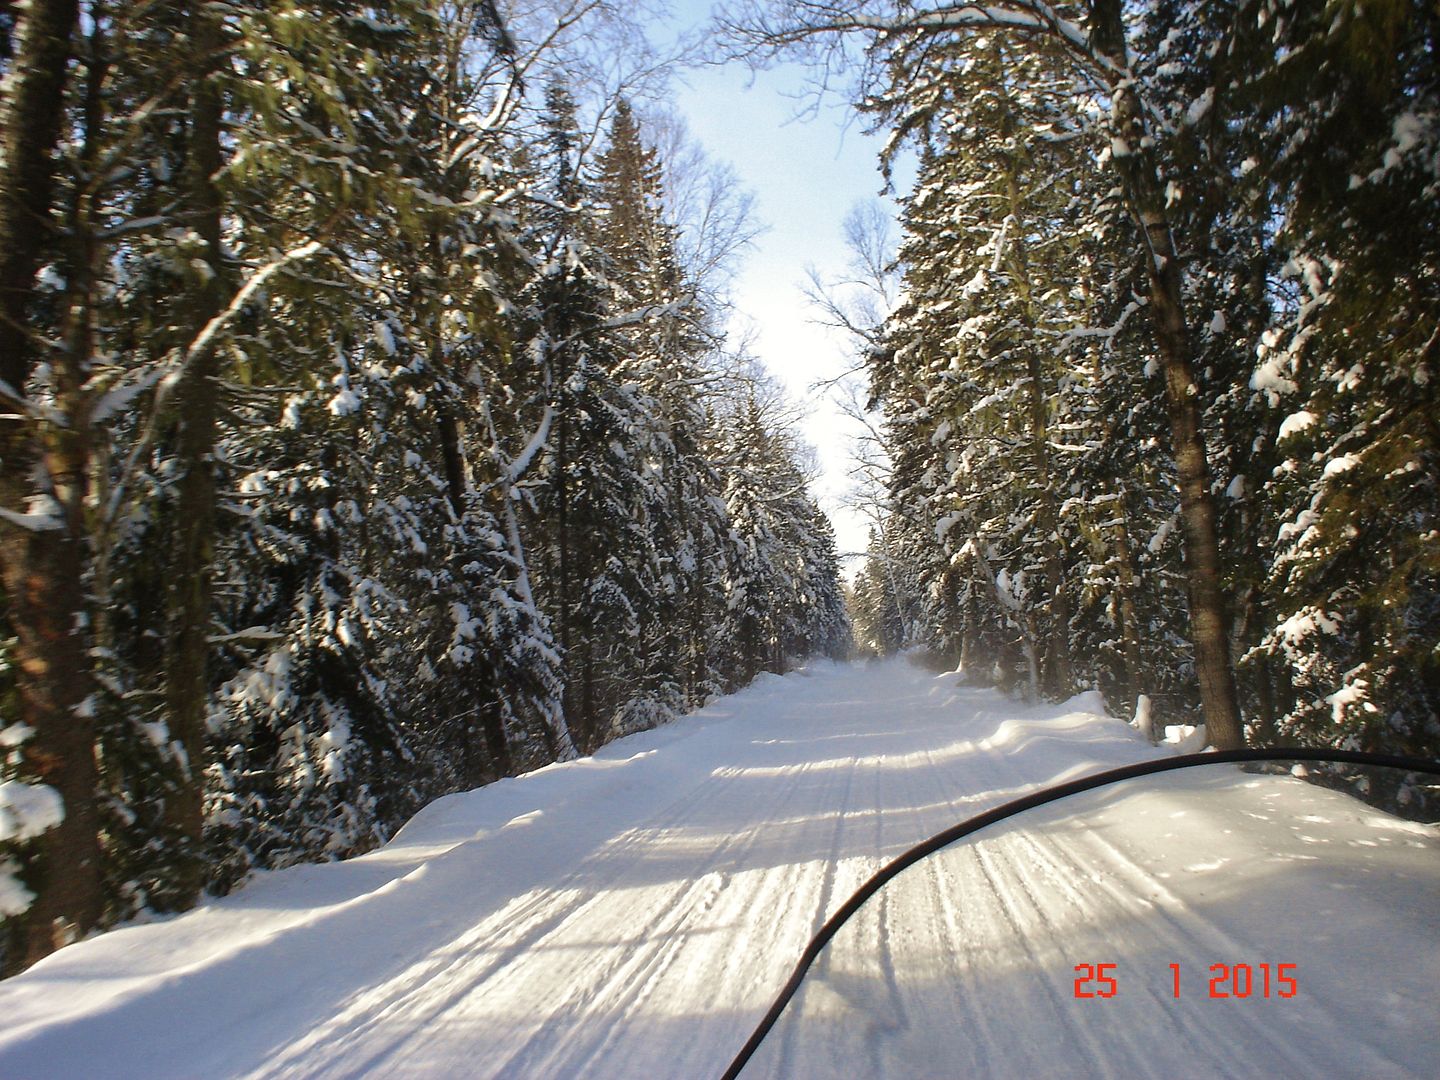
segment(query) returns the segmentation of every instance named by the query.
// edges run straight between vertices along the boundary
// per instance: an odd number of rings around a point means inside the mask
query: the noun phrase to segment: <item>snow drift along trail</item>
[[[310,1076],[715,1077],[741,1045],[816,928],[879,864],[936,831],[1032,788],[1160,753],[1088,699],[1033,709],[896,661],[870,666],[821,664],[758,684],[673,725],[616,742],[597,755],[432,803],[385,848],[345,863],[265,874],[238,894],[166,922],[130,927],[66,949],[0,987],[0,1078]],[[940,1076],[1431,1076],[1440,1057],[1440,835],[1292,778],[1206,769],[1194,778],[1168,774],[1143,790],[1099,792],[1081,808],[1058,804],[909,870],[836,939],[834,953],[745,1075],[860,1075],[898,1071]],[[1293,998],[1203,999],[1213,964],[1297,964],[1299,992]],[[1114,964],[1120,991],[1110,999],[1075,999],[1075,964]],[[1170,963],[1180,964],[1188,993],[1172,998]]]

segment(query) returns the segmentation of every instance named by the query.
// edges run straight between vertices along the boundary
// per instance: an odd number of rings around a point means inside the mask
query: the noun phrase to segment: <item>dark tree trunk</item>
[[[689,620],[687,639],[688,652],[687,667],[689,684],[687,688],[687,701],[693,706],[700,706],[704,686],[708,678],[707,657],[707,643],[705,619],[706,569],[707,554],[703,544],[704,532],[703,527],[696,530],[695,540],[694,567],[689,580],[690,595],[688,607]]]
[[[1048,448],[1048,428],[1042,369],[1038,355],[1032,348],[1028,356],[1029,394],[1032,453],[1037,475],[1038,523],[1044,535],[1042,543],[1049,596],[1049,641],[1044,656],[1044,679],[1047,692],[1058,698],[1068,697],[1073,687],[1073,677],[1070,653],[1070,611],[1065,587],[1063,553],[1059,536],[1059,518],[1050,472]]]
[[[487,747],[495,771],[499,776],[506,777],[515,775],[515,769],[506,734],[500,709],[495,703],[489,703],[481,707],[481,724]]]
[[[1218,527],[1201,419],[1199,394],[1192,363],[1192,348],[1183,305],[1182,274],[1152,153],[1148,149],[1142,102],[1132,81],[1120,80],[1111,87],[1115,142],[1111,158],[1140,231],[1149,284],[1149,306],[1167,389],[1173,451],[1179,483],[1191,628],[1201,698],[1209,741],[1219,749],[1239,748],[1245,743],[1229,646],[1228,616],[1221,584]],[[1092,42],[1097,52],[1123,71],[1128,67],[1120,0],[1092,0]]]
[[[448,499],[456,520],[465,516],[465,496],[471,488],[471,479],[465,455],[465,421],[443,400],[436,408],[436,418]],[[432,375],[440,379],[446,374],[447,364],[442,338],[441,320],[433,314],[436,322],[432,330],[429,358]],[[444,256],[439,234],[432,231],[429,238],[431,268],[436,280],[444,280],[445,274]]]
[[[585,734],[585,741],[583,753],[590,754],[598,748],[601,734],[598,727],[597,689],[596,668],[593,644],[587,639],[581,646],[581,657],[579,665],[580,704],[582,727]]]
[[[57,364],[61,409],[75,412],[76,423],[51,426],[42,437],[27,419],[0,419],[0,506],[14,515],[26,515],[31,495],[43,493],[53,497],[52,527],[36,530],[0,522],[0,572],[15,642],[15,678],[21,720],[35,732],[22,748],[22,779],[54,787],[63,802],[64,820],[31,845],[26,876],[35,898],[27,913],[12,920],[3,975],[21,970],[98,924],[103,908],[97,809],[94,725],[84,705],[92,689],[83,576],[86,555],[84,505],[88,442],[73,369],[77,357],[65,356]],[[78,4],[72,0],[34,0],[20,16],[25,25],[10,74],[12,92],[3,122],[4,162],[0,169],[0,375],[8,392],[21,396],[40,357],[27,325],[35,272],[50,238],[55,146],[58,140]],[[4,402],[3,413],[21,413],[23,401]]]
[[[959,663],[963,679],[967,683],[974,683],[978,681],[975,670],[979,662],[979,655],[977,639],[978,629],[978,614],[975,596],[975,585],[973,579],[966,587],[965,599],[961,616],[961,638]]]
[[[563,664],[562,709],[569,734],[578,754],[592,753],[594,730],[589,666],[591,662],[586,621],[581,618],[579,593],[589,578],[588,548],[584,538],[572,535],[577,525],[570,474],[571,457],[584,451],[571,436],[572,399],[570,387],[571,359],[567,345],[556,351],[556,383],[554,483],[556,487],[555,599],[556,633]],[[559,324],[551,333],[559,340],[570,333],[569,321],[563,310]],[[570,302],[566,296],[560,304]]]
[[[1117,566],[1117,584],[1119,615],[1117,631],[1121,640],[1125,672],[1126,706],[1132,710],[1141,691],[1142,667],[1140,656],[1138,618],[1135,605],[1136,577],[1123,501],[1117,500],[1116,519],[1117,523],[1113,544]]]
[[[456,520],[463,518],[466,512],[465,501],[468,485],[463,447],[464,426],[448,406],[442,405],[436,409],[436,421],[440,438],[448,499]]]
[[[1256,720],[1257,736],[1261,745],[1276,745],[1280,740],[1277,720],[1278,712],[1274,690],[1274,677],[1268,657],[1261,653],[1255,661],[1256,693],[1257,697],[1257,715]]]
[[[8,77],[11,81],[10,103],[4,118],[5,159],[0,172],[0,375],[11,390],[21,394],[36,359],[29,338],[27,315],[40,255],[50,234],[54,176],[53,154],[61,126],[72,34],[77,20],[78,0],[31,0],[21,17],[20,49]],[[10,473],[11,456],[6,453],[6,471]],[[17,425],[15,421],[4,421],[7,429]]]
[[[94,727],[83,706],[91,690],[87,637],[76,617],[84,611],[84,596],[78,569],[83,560],[83,541],[68,529],[6,537],[3,547],[5,593],[16,638],[14,653],[21,718],[35,733],[22,747],[23,778],[55,788],[64,804],[64,820],[34,843],[35,854],[27,882],[37,898],[16,924],[6,954],[5,975],[21,970],[99,924],[103,906],[96,798],[97,780]]]
[[[218,415],[218,356],[213,342],[200,342],[203,330],[222,309],[221,199],[213,178],[221,165],[222,102],[213,77],[219,34],[210,14],[202,11],[191,15],[191,46],[197,67],[190,99],[186,221],[203,240],[210,273],[194,285],[190,299],[193,355],[176,391],[174,444],[178,467],[167,604],[164,699],[170,735],[183,751],[178,783],[166,806],[166,822],[182,848],[169,898],[178,911],[196,903],[204,882],[203,833],[204,772],[207,758],[205,714],[208,696],[207,670],[216,508],[215,451]]]

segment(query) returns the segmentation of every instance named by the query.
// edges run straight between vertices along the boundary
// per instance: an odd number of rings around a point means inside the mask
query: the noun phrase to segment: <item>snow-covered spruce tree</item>
[[[743,233],[682,232],[665,220],[662,164],[621,121],[612,133],[613,175],[568,194],[555,147],[521,123],[523,58],[489,2],[315,0],[303,5],[29,5],[18,36],[24,78],[5,78],[6,140],[3,235],[55,220],[33,246],[5,244],[7,325],[40,328],[5,357],[12,408],[4,422],[7,685],[4,776],[7,804],[41,809],[5,817],[4,907],[20,943],[2,962],[20,965],[109,917],[190,906],[203,886],[226,888],[253,868],[341,855],[375,843],[425,799],[574,752],[561,702],[589,746],[705,697],[736,674],[724,591],[734,559],[713,318],[693,297],[716,294],[713,260]],[[844,645],[833,544],[785,449],[757,490],[778,521],[765,613],[777,639],[766,660]],[[58,830],[39,786],[49,775],[67,811]]]
[[[929,427],[921,432],[892,431],[898,442],[911,442],[933,455],[960,455],[932,468],[930,496],[948,563],[967,542],[987,543],[993,550],[986,557],[1027,660],[1033,691],[1065,696],[1073,681],[1070,645],[1074,585],[1064,572],[1073,535],[1059,516],[1066,463],[1057,459],[1054,425],[1063,418],[1068,357],[1053,344],[1073,320],[1070,291],[1060,285],[1083,235],[1069,211],[1088,186],[1069,113],[1078,87],[1048,78],[1051,66],[998,40],[958,61],[926,94],[907,93],[898,128],[934,130],[938,147],[930,154],[906,223],[912,237],[900,254],[907,273],[907,295],[890,322],[886,349],[872,355],[872,368],[911,364],[916,372],[905,382],[926,388],[925,402],[908,417]],[[875,371],[875,390],[882,395],[886,374]],[[949,533],[969,521],[973,535]],[[944,489],[964,477],[953,494]]]
[[[1291,7],[1266,1],[1253,5],[1269,27],[1270,55],[1252,71],[1249,87],[1260,99],[1267,123],[1260,159],[1282,214],[1277,242],[1284,262],[1273,288],[1280,298],[1252,380],[1276,408],[1270,421],[1281,459],[1268,488],[1279,520],[1269,590],[1274,623],[1253,657],[1283,669],[1292,684],[1276,711],[1283,736],[1369,749],[1388,748],[1435,756],[1440,745],[1440,545],[1436,532],[1440,493],[1440,432],[1436,428],[1440,313],[1440,113],[1435,48],[1440,16],[1430,5],[1402,2]]]
[[[628,100],[617,100],[605,147],[595,163],[595,192],[601,208],[594,243],[604,261],[616,323],[613,333],[620,359],[615,377],[634,386],[649,410],[650,428],[639,434],[644,448],[642,475],[663,502],[651,519],[650,539],[656,560],[647,584],[651,591],[639,625],[637,690],[613,723],[617,733],[652,724],[687,702],[701,702],[711,690],[705,665],[708,553],[717,551],[724,524],[711,497],[719,480],[701,452],[701,438],[707,422],[699,391],[705,354],[715,346],[693,283],[684,279],[676,246],[676,229],[666,220],[664,170],[655,148],[647,144]]]
[[[862,651],[882,655],[890,655],[913,643],[928,610],[916,570],[917,559],[905,557],[899,535],[908,520],[905,515],[896,513],[887,516],[878,528],[872,526],[864,562],[855,579],[849,605],[856,647]],[[944,651],[949,641],[944,628],[938,628],[925,636],[925,642]]]
[[[613,331],[628,320],[614,309],[603,250],[594,245],[590,216],[597,193],[582,166],[576,102],[558,77],[547,89],[543,142],[536,163],[544,202],[531,216],[525,243],[537,255],[534,270],[520,297],[520,347],[531,361],[531,393],[553,417],[527,493],[533,499],[528,547],[534,555],[537,596],[553,622],[563,658],[564,714],[570,736],[582,753],[595,749],[607,736],[617,709],[627,703],[632,680],[640,674],[659,568],[652,525],[665,513],[663,490],[643,469],[649,436],[656,426],[653,405],[637,384],[620,380],[626,342]]]
[[[226,438],[224,447],[238,484],[223,506],[238,519],[222,550],[219,568],[230,588],[220,594],[216,618],[232,632],[222,636],[216,666],[225,679],[215,690],[211,721],[217,735],[207,787],[207,874],[210,884],[225,889],[253,869],[282,866],[300,859],[344,855],[383,839],[386,825],[415,808],[415,783],[396,785],[395,779],[415,775],[414,756],[396,715],[410,703],[396,696],[369,655],[387,645],[405,610],[383,582],[395,571],[384,563],[418,539],[417,523],[389,510],[367,458],[343,452],[375,432],[349,434],[330,416],[315,416],[318,395],[299,395],[289,403],[284,426]],[[357,544],[361,522],[385,547]],[[376,409],[373,390],[365,404]]]
[[[1128,714],[1142,692],[1150,698],[1160,714],[1179,720],[1192,713],[1197,704],[1192,649],[1186,625],[1186,592],[1173,463],[1163,451],[1167,422],[1160,404],[1145,388],[1156,377],[1153,352],[1142,334],[1127,326],[1085,354],[1092,368],[1088,379],[1075,385],[1069,442],[1089,448],[1074,460],[1064,509],[1080,535],[1074,572],[1080,584],[1072,647],[1114,708]],[[1105,304],[1099,322],[1114,326],[1127,304]]]
[[[817,653],[840,657],[849,650],[850,628],[839,586],[833,533],[809,494],[790,433],[767,414],[767,406],[776,400],[774,388],[745,378],[722,418],[718,434],[725,504],[731,523],[725,594],[725,634],[719,639],[726,653],[711,660],[731,687],[746,684],[761,671],[785,672],[793,660]]]
[[[1185,267],[1185,300],[1194,314],[1192,332],[1197,389],[1204,411],[1224,562],[1221,580],[1230,605],[1233,655],[1246,658],[1238,669],[1248,728],[1262,741],[1275,741],[1276,700],[1284,695],[1288,678],[1255,647],[1273,620],[1275,596],[1266,587],[1272,544],[1279,521],[1264,489],[1279,461],[1266,394],[1250,382],[1255,355],[1274,316],[1276,287],[1284,256],[1272,232],[1283,213],[1272,171],[1278,151],[1269,135],[1255,79],[1271,77],[1277,63],[1275,26],[1255,3],[1233,8],[1174,0],[1155,0],[1136,32],[1137,71],[1160,114],[1154,133],[1167,163],[1165,199]]]
[[[808,497],[801,523],[809,526],[801,532],[800,575],[795,604],[795,615],[790,647],[798,657],[823,656],[836,660],[848,659],[853,649],[853,635],[840,578],[839,561],[834,530],[829,518],[812,497]]]
[[[784,671],[784,656],[780,653],[779,598],[783,595],[784,583],[781,559],[784,527],[768,496],[773,492],[768,466],[776,465],[753,400],[742,401],[726,432],[725,503],[731,526],[732,555],[725,588],[731,632],[723,639],[732,659],[717,658],[717,666],[727,674],[730,687],[743,686],[763,670]]]
[[[424,223],[418,239],[391,249],[386,261],[389,335],[377,331],[372,346],[411,354],[412,383],[404,392],[414,445],[406,449],[433,471],[413,505],[426,508],[430,526],[426,569],[410,580],[410,626],[435,645],[401,662],[395,676],[430,705],[412,719],[427,732],[435,761],[465,762],[445,787],[468,786],[572,753],[560,716],[558,672],[550,630],[535,601],[512,496],[529,463],[522,459],[533,442],[529,416],[506,416],[516,405],[511,387],[526,359],[516,351],[513,310],[527,279],[529,253],[520,246],[513,201],[524,178],[503,163],[512,149],[503,144],[520,88],[504,26],[492,21],[493,7],[478,3],[445,24],[444,65],[435,75],[435,92],[420,91],[407,101],[402,144],[408,167],[418,178]],[[418,677],[430,686],[428,695],[415,685]]]
[[[284,637],[285,626],[215,624],[218,616],[286,612],[290,587],[334,586],[323,571],[258,584],[232,558],[234,551],[276,543],[260,520],[248,520],[223,498],[254,458],[274,449],[279,475],[300,455],[252,434],[278,420],[283,401],[276,384],[302,382],[344,349],[360,313],[360,298],[335,276],[337,251],[364,232],[367,207],[409,204],[394,164],[371,156],[375,103],[386,98],[385,75],[406,69],[386,62],[401,41],[400,22],[424,29],[413,4],[391,10],[398,23],[350,20],[342,4],[302,12],[210,12],[212,22],[171,23],[162,15],[136,32],[136,42],[159,59],[183,55],[197,69],[175,92],[205,121],[181,124],[184,113],[158,111],[136,190],[161,208],[160,221],[122,249],[134,287],[121,306],[129,342],[162,381],[121,432],[121,449],[106,537],[115,543],[107,589],[124,601],[115,617],[112,688],[126,695],[109,741],[107,781],[124,822],[115,861],[133,901],[161,908],[187,907],[209,877],[211,861],[205,848],[206,769],[236,745],[212,707],[214,692],[256,649],[252,629]],[[300,505],[273,509],[292,514],[291,552],[313,550],[319,562],[337,553],[310,521],[324,518],[326,476],[276,483]],[[136,727],[158,740],[173,760],[161,777],[150,770]],[[219,560],[232,572],[221,606],[207,584]],[[258,744],[244,774],[254,778],[264,751]],[[296,717],[292,742],[308,736],[305,719]],[[333,698],[318,705],[342,727]],[[205,229],[175,229],[199,221]]]
[[[1117,707],[1128,709],[1142,687],[1166,707],[1185,710],[1193,701],[1191,652],[1173,615],[1184,603],[1184,584],[1174,544],[1174,464],[1154,451],[1165,440],[1164,416],[1152,382],[1160,367],[1143,329],[1142,269],[1134,263],[1128,215],[1091,142],[1102,103],[1081,107],[1091,90],[1031,46],[1017,48],[1002,38],[959,48],[951,63],[912,73],[910,52],[897,48],[888,59],[899,70],[867,107],[893,119],[897,136],[920,143],[922,175],[905,211],[907,295],[889,325],[889,345],[871,356],[876,396],[890,405],[897,501],[911,517],[942,525],[925,577],[963,618],[974,672],[977,625],[988,618],[1010,652],[997,668],[1004,679],[1017,662],[1055,694],[1054,673],[1069,667],[1080,682],[1098,681]],[[1254,290],[1252,267],[1197,253],[1209,298],[1237,312]],[[1244,355],[1246,338],[1205,328],[1206,393],[1223,398]],[[976,513],[995,544],[953,532]],[[1173,213],[1199,217],[1177,182],[1168,192]],[[1212,405],[1211,425],[1225,435],[1228,414]],[[1141,638],[1168,642],[1162,654],[1140,649]],[[1247,248],[1242,238],[1214,244],[1224,252]],[[1245,489],[1244,482],[1229,484],[1230,506]],[[1048,658],[1059,637],[1065,642],[1058,663]]]
[[[878,572],[877,560],[868,560],[856,576],[849,594],[849,609],[857,650],[863,655],[892,655],[900,646],[902,624],[898,617],[899,607],[882,571]]]
[[[726,585],[734,558],[725,473],[732,447],[722,435],[732,408],[717,351],[722,342],[706,304],[714,305],[718,287],[712,279],[726,270],[720,255],[744,236],[744,211],[729,204],[725,178],[705,171],[703,161],[687,158],[687,167],[702,172],[704,219],[688,222],[689,236],[666,218],[670,192],[666,165],[648,145],[625,108],[619,107],[612,125],[610,145],[599,161],[599,188],[609,212],[601,242],[614,255],[610,273],[622,306],[646,315],[645,321],[619,331],[628,357],[623,372],[643,389],[659,422],[650,455],[668,492],[668,519],[659,532],[669,646],[688,673],[687,690],[690,701],[701,701],[734,678],[733,641],[713,631],[727,609]],[[742,378],[737,386],[742,396],[748,383]],[[807,563],[802,574],[815,572]]]
[[[449,23],[397,5],[385,19],[350,20],[338,9],[321,18],[271,25],[263,12],[234,27],[238,44],[217,83],[224,88],[235,151],[214,178],[227,206],[226,258],[235,297],[212,338],[223,360],[217,395],[218,512],[211,542],[225,585],[209,610],[207,673],[211,747],[209,856],[223,882],[249,867],[352,850],[385,833],[422,798],[507,771],[506,756],[521,764],[548,759],[543,718],[558,698],[549,638],[526,593],[524,567],[491,512],[456,511],[451,433],[436,417],[474,397],[474,357],[500,355],[495,268],[506,245],[487,135],[497,122],[482,82],[505,86],[504,63],[477,63],[504,50],[500,28],[463,17]],[[162,680],[165,564],[154,557],[177,512],[169,405],[142,395],[138,412],[122,414],[111,518],[102,525],[104,616],[106,785],[113,808],[111,859],[118,905],[183,906],[190,891],[170,868],[195,850],[165,818],[184,773],[176,767],[155,693]],[[171,113],[141,126],[132,187],[119,202],[116,255],[124,280],[111,299],[114,345],[154,379],[186,348],[183,282],[196,269],[194,243],[164,215],[169,190],[185,175],[185,142],[173,137]],[[470,258],[445,262],[457,274],[441,308],[416,286],[434,264],[438,234]],[[126,41],[152,61],[184,43],[161,21]],[[477,35],[463,80],[444,78],[446,56],[459,63],[465,33]],[[148,61],[120,91],[145,102],[144,74],[167,66]],[[456,605],[493,600],[495,615],[477,621]],[[464,342],[468,354],[431,364],[431,352]]]
[[[427,799],[547,761],[568,751],[559,722],[559,678],[548,626],[535,606],[508,495],[517,477],[481,402],[500,395],[511,359],[507,288],[522,261],[505,198],[492,93],[509,93],[506,65],[478,65],[473,45],[494,53],[505,43],[498,26],[479,29],[463,20],[412,24],[408,64],[390,69],[402,77],[372,112],[380,163],[403,187],[397,199],[367,215],[368,230],[345,247],[348,263],[370,268],[354,295],[356,330],[305,352],[331,358],[307,391],[289,399],[285,416],[306,433],[310,456],[279,475],[301,506],[279,504],[311,539],[299,547],[312,562],[291,599],[291,625],[282,644],[236,675],[221,689],[220,703],[246,733],[271,733],[233,741],[243,762],[258,753],[263,767],[222,769],[218,809],[250,805],[239,826],[278,839],[261,864],[353,851],[382,838]],[[276,664],[299,693],[274,701],[272,669]],[[249,854],[245,844],[220,836],[238,871]],[[324,468],[316,469],[315,447],[332,446]],[[260,797],[235,778],[260,776]],[[262,584],[284,576],[262,566]]]
[[[601,152],[586,162],[577,103],[558,79],[547,90],[541,137],[525,165],[535,180],[522,228],[525,247],[535,255],[517,306],[516,350],[528,363],[511,390],[533,433],[525,456],[534,462],[521,490],[526,548],[532,553],[538,601],[554,625],[563,656],[566,723],[579,748],[592,749],[613,736],[662,721],[684,705],[747,682],[761,667],[782,668],[790,657],[843,650],[847,635],[831,536],[786,451],[765,457],[766,477],[754,479],[755,498],[734,499],[737,401],[722,390],[732,379],[717,368],[719,340],[704,302],[716,286],[693,277],[724,269],[687,262],[684,252],[725,239],[690,236],[668,218],[665,166],[627,102],[616,101]],[[749,508],[766,503],[759,513],[784,522],[785,542],[751,552],[735,514],[753,522]],[[736,613],[736,570],[747,557],[760,605],[748,621]]]

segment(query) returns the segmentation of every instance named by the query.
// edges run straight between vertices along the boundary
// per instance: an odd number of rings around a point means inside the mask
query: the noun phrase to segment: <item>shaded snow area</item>
[[[869,665],[818,665],[758,684],[666,728],[621,739],[597,755],[433,803],[384,848],[346,863],[264,874],[238,894],[169,921],[123,929],[66,949],[0,987],[0,1078],[62,1077],[710,1077],[719,1075],[761,1016],[817,926],[883,861],[947,826],[1035,787],[1163,753],[1122,722],[1094,714],[1094,697],[1034,709],[897,661]],[[903,873],[845,927],[744,1075],[992,1077],[1434,1077],[1440,1057],[1440,835],[1294,777],[1214,765],[1087,793],[999,825]],[[1076,985],[1079,964],[1106,965],[1103,980]],[[1231,996],[1210,998],[1214,964],[1231,965],[1217,987]]]

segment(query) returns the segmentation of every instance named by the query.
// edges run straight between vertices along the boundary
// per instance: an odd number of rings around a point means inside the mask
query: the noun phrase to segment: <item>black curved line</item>
[[[1026,811],[1067,797],[1127,779],[1203,765],[1255,761],[1287,761],[1361,764],[1440,776],[1440,761],[1346,750],[1289,747],[1243,749],[1183,755],[1137,763],[1044,788],[1001,805],[951,827],[914,846],[878,870],[824,924],[807,945],[792,974],[754,1031],[720,1079],[736,1080],[794,996],[812,963],[845,922],[876,892],[905,869],[929,855],[982,828]]]

